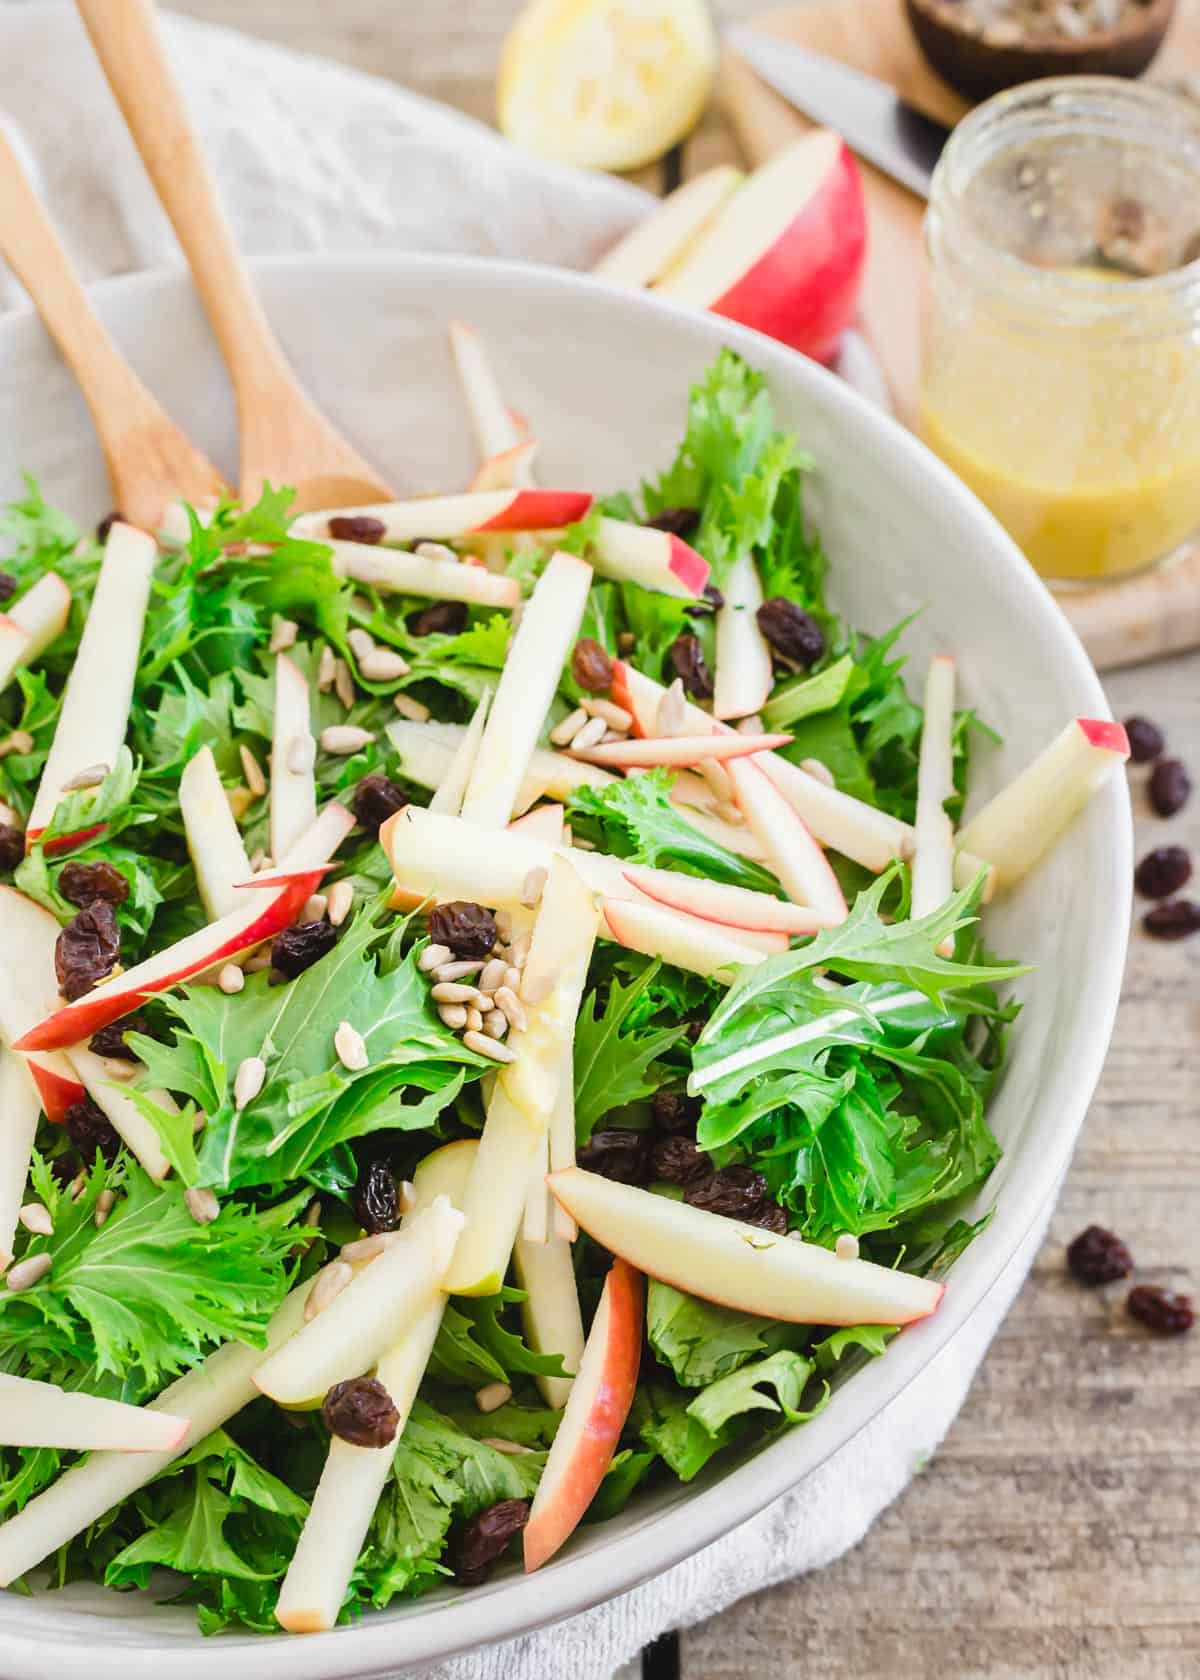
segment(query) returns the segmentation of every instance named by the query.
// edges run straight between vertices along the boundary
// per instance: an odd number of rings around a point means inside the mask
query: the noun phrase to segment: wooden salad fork
[[[219,471],[193,446],[130,367],[94,311],[70,259],[8,140],[0,131],[0,252],[29,294],[47,330],[74,375],[92,414],[109,475],[115,505],[126,521],[152,531],[161,526],[167,507],[180,498],[202,507],[229,493]]]
[[[265,481],[297,490],[296,511],[392,500],[393,492],[319,411],[300,384],[273,333],[238,250],[162,43],[152,0],[77,0],[78,9],[144,164],[186,254],[197,290],[213,327],[234,388],[241,438],[241,491],[244,501],[256,500]]]

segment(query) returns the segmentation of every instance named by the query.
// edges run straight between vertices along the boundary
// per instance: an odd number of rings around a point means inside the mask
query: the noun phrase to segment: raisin
[[[1165,749],[1165,738],[1159,727],[1147,718],[1135,715],[1126,719],[1124,725],[1129,743],[1131,760],[1136,763],[1146,763],[1157,759]]]
[[[1200,931],[1200,904],[1187,899],[1175,899],[1157,905],[1145,914],[1142,924],[1146,933],[1158,939],[1169,940],[1182,939]]]
[[[786,1210],[773,1200],[768,1199],[753,1213],[745,1216],[744,1222],[769,1231],[778,1235],[786,1235],[789,1228],[789,1222]]]
[[[671,1183],[689,1184],[709,1175],[712,1170],[711,1160],[692,1139],[681,1135],[671,1135],[659,1139],[653,1144],[652,1159],[655,1178]]]
[[[697,700],[712,699],[714,692],[713,680],[705,659],[699,638],[694,635],[684,634],[676,638],[669,648],[669,658],[674,674],[680,678],[687,693]]]
[[[67,1001],[74,1001],[86,994],[100,980],[110,974],[120,955],[120,932],[112,906],[104,900],[98,900],[80,910],[59,935],[55,949],[55,970],[60,990]]]
[[[808,669],[824,654],[826,647],[825,635],[815,618],[784,597],[772,597],[757,609],[756,618],[758,627],[774,652],[785,660]]]
[[[434,633],[457,634],[463,630],[467,622],[468,610],[466,603],[457,601],[440,601],[412,615],[407,622],[408,628],[413,635],[421,637]]]
[[[591,693],[603,693],[611,688],[613,673],[612,660],[604,648],[591,637],[583,637],[576,642],[572,657],[572,673],[579,687]]]
[[[399,1413],[388,1391],[377,1378],[361,1377],[340,1382],[329,1389],[322,1404],[322,1417],[331,1434],[355,1446],[366,1448],[379,1448],[387,1446],[395,1439],[400,1423]]]
[[[654,1124],[661,1131],[671,1133],[694,1134],[701,1112],[702,1104],[700,1099],[689,1096],[682,1092],[658,1091],[653,1100],[652,1111]]]
[[[515,1536],[522,1531],[528,1521],[530,1501],[522,1499],[508,1499],[487,1508],[465,1523],[451,1541],[451,1555],[455,1579],[461,1586],[481,1585],[488,1577],[493,1566]]]
[[[55,1183],[61,1188],[65,1188],[77,1175],[80,1169],[80,1159],[72,1148],[53,1158],[49,1164],[51,1175]]]
[[[371,774],[361,779],[356,786],[352,801],[354,813],[360,825],[370,832],[377,833],[383,823],[409,803],[408,798],[397,784],[382,774]]]
[[[399,1193],[396,1180],[387,1162],[378,1158],[365,1160],[360,1168],[354,1192],[353,1205],[355,1216],[364,1230],[371,1235],[395,1229],[400,1217]]]
[[[1066,1251],[1068,1269],[1077,1281],[1089,1287],[1110,1283],[1129,1275],[1133,1269],[1133,1260],[1127,1245],[1113,1233],[1097,1225],[1091,1225],[1079,1234],[1069,1245]]]
[[[287,979],[294,979],[326,955],[338,943],[338,929],[328,922],[323,920],[289,927],[276,935],[270,946],[272,968]]]
[[[329,519],[329,535],[334,539],[373,545],[381,543],[386,534],[386,524],[374,516],[360,514],[336,516]]]
[[[723,592],[713,583],[706,585],[701,597],[688,603],[684,609],[687,613],[695,615],[699,614],[703,615],[717,612],[725,605],[725,598]]]
[[[646,527],[662,531],[686,540],[694,533],[700,522],[700,510],[689,507],[679,506],[664,509],[657,514],[643,521]]]
[[[745,1221],[752,1221],[767,1199],[767,1182],[763,1174],[748,1166],[732,1166],[723,1168],[696,1182],[685,1187],[684,1198],[687,1203],[703,1210]]]
[[[114,1163],[120,1148],[120,1138],[105,1114],[89,1096],[67,1108],[64,1120],[66,1131],[89,1170],[94,1164],[97,1150],[109,1166]]]
[[[14,825],[0,822],[0,871],[7,872],[14,871],[25,855],[25,837],[23,831]]]
[[[106,543],[113,527],[117,523],[125,523],[123,514],[118,510],[113,510],[104,516],[95,527],[95,538],[101,545]]]
[[[1135,872],[1135,883],[1138,891],[1147,898],[1156,899],[1166,898],[1176,893],[1191,878],[1192,866],[1190,855],[1184,847],[1166,846],[1154,849],[1141,860]]]
[[[16,593],[19,586],[17,577],[0,571],[0,604],[4,604],[10,601]]]
[[[82,907],[103,900],[114,905],[125,902],[129,896],[130,888],[127,878],[113,866],[105,862],[85,863],[72,862],[65,865],[60,874],[58,883],[59,891],[70,902]]]
[[[95,1054],[106,1058],[136,1062],[140,1059],[125,1042],[125,1033],[133,1031],[148,1035],[148,1024],[141,1014],[135,1012],[105,1026],[93,1035],[89,1043],[89,1049]]]
[[[578,1151],[577,1159],[580,1166],[615,1182],[632,1185],[644,1185],[650,1182],[652,1171],[650,1159],[650,1140],[646,1133],[623,1128],[610,1128],[594,1132],[590,1141]]]
[[[1160,759],[1155,765],[1148,782],[1148,794],[1150,802],[1157,814],[1163,817],[1170,817],[1182,809],[1189,799],[1192,789],[1191,779],[1184,765],[1178,759]]]
[[[478,903],[456,900],[436,907],[429,915],[430,940],[446,947],[460,960],[475,960],[489,955],[497,942],[496,921],[491,911]]]
[[[1140,1285],[1131,1290],[1126,1303],[1127,1310],[1131,1316],[1156,1333],[1167,1335],[1183,1334],[1192,1328],[1194,1321],[1193,1305],[1190,1297],[1157,1286]]]

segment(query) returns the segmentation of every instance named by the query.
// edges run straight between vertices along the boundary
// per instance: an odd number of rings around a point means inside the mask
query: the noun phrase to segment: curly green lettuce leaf
[[[660,1363],[670,1367],[677,1382],[684,1388],[700,1388],[728,1375],[755,1358],[800,1341],[803,1330],[751,1315],[682,1292],[653,1278],[647,1283],[646,1326],[648,1340]]]
[[[652,962],[626,985],[614,972],[602,1010],[594,988],[585,998],[577,1020],[574,1049],[576,1134],[579,1145],[587,1143],[601,1118],[612,1110],[647,1098],[676,1076],[659,1060],[687,1034],[686,1024],[657,1025],[642,1018],[643,1005],[650,995],[661,965]]]

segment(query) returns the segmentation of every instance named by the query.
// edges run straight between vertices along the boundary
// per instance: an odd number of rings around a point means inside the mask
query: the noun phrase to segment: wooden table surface
[[[1118,1680],[1183,1680],[1200,1675],[1200,1331],[1178,1340],[1153,1341],[1123,1317],[1121,1289],[1097,1296],[1080,1290],[1064,1275],[1063,1244],[1090,1221],[1116,1227],[1131,1245],[1143,1280],[1200,1289],[1200,944],[1158,945],[1136,930],[1133,937],[1124,1000],[1106,1072],[1045,1248],[941,1453],[856,1550],[821,1574],[761,1594],[682,1636],[683,1680]],[[520,0],[170,0],[176,9],[385,75],[489,120],[496,53]],[[1200,659],[1199,655],[1115,675],[1107,685],[1118,717],[1137,710],[1157,718],[1200,777]],[[1168,839],[1200,848],[1200,798],[1168,824],[1150,814],[1137,787],[1139,852]],[[686,150],[689,172],[736,152],[733,137],[714,111]],[[717,0],[721,22],[749,17],[762,0]]]

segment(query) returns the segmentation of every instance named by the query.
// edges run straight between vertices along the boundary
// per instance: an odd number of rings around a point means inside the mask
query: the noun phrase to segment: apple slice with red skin
[[[488,533],[555,530],[574,523],[586,516],[594,498],[590,492],[522,487],[444,496],[329,510],[302,516],[293,527],[298,534],[324,541],[330,539],[330,519],[363,516],[382,522],[384,543],[407,544],[421,539],[450,540]]]
[[[64,630],[70,613],[71,595],[67,585],[56,572],[45,573],[5,614],[0,614],[0,693],[4,690],[18,668],[28,664],[40,656]]]
[[[591,271],[594,277],[625,288],[638,289],[652,285],[684,257],[696,239],[703,233],[743,180],[743,172],[731,165],[720,165],[695,176],[664,198],[607,252]]]
[[[38,1092],[21,1057],[5,1050],[0,1056],[0,1273],[5,1270],[14,1257],[14,1243],[20,1209],[23,1204],[41,1108]]]
[[[791,736],[776,734],[741,734],[731,732],[725,735],[681,736],[661,736],[604,743],[572,755],[604,767],[625,768],[690,767],[711,758],[722,762],[745,757],[788,744]]]
[[[540,1568],[562,1547],[586,1513],[615,1454],[633,1402],[641,1359],[644,1316],[644,1284],[641,1275],[622,1259],[617,1259],[609,1271],[563,1416],[548,1455],[523,1534],[524,1565],[528,1573]]]
[[[739,967],[763,962],[765,953],[738,939],[735,930],[724,930],[655,905],[606,899],[602,900],[603,926],[613,939],[627,948],[728,985],[735,980]]]
[[[469,489],[471,493],[532,485],[532,465],[538,450],[537,439],[526,439],[485,459],[472,480]]]
[[[340,540],[324,539],[333,552],[332,566],[337,575],[385,593],[413,594],[439,599],[462,601],[475,605],[510,611],[520,603],[520,585],[515,578],[490,573],[485,568],[403,551]]]
[[[715,634],[716,670],[714,684],[713,713],[718,720],[748,717],[760,711],[769,697],[773,684],[772,653],[757,623],[756,614],[765,597],[753,555],[746,553],[737,558],[723,587],[724,601],[716,613]]]
[[[825,854],[801,818],[755,762],[740,759],[727,766],[738,805],[768,855],[769,864],[793,902],[810,905],[828,927],[837,926],[846,919],[848,912],[842,889]]]
[[[509,831],[523,833],[546,845],[559,846],[563,843],[563,835],[565,811],[561,804],[545,804],[536,807],[508,824]]]
[[[829,360],[856,311],[866,259],[867,219],[860,173],[852,154],[838,135],[820,129],[785,147],[735,192],[704,233],[662,278],[656,290],[661,296],[738,321],[821,361]]]
[[[458,792],[458,804],[439,802],[437,796],[453,770],[455,755],[475,721],[467,726],[434,722],[418,723],[403,719],[393,720],[387,727],[388,736],[400,755],[405,776],[422,786],[437,790],[430,808],[458,815],[462,789]],[[544,747],[536,747],[530,756],[528,772],[518,792],[513,814],[522,814],[545,795],[564,803],[579,786],[607,787],[619,779],[616,774]],[[469,753],[468,772],[475,756]]]
[[[74,1074],[64,1056],[59,1051],[26,1057],[31,1076],[36,1087],[47,1119],[54,1124],[64,1124],[68,1109],[87,1095],[86,1090]]]
[[[274,679],[274,707],[270,769],[270,838],[272,857],[282,860],[316,820],[315,743],[312,736],[310,694],[307,679],[285,652],[276,655]],[[293,748],[312,743],[311,756],[293,761]]]
[[[626,879],[648,898],[669,908],[700,919],[741,931],[773,932],[788,936],[809,936],[837,922],[810,908],[781,900],[772,900],[765,894],[750,895],[719,882],[667,871],[652,871],[633,864],[625,868]]]
[[[213,921],[241,906],[240,884],[252,874],[245,848],[210,748],[204,747],[187,764],[180,779],[179,804],[188,849],[196,875],[199,893],[208,918]]]
[[[671,533],[603,516],[597,523],[589,556],[598,574],[614,580],[634,582],[648,589],[685,599],[702,596],[710,574],[710,564],[683,539]]]
[[[0,1445],[25,1448],[45,1447],[68,1451],[170,1452],[179,1446],[188,1430],[187,1418],[74,1391],[65,1391],[56,1385],[19,1377],[4,1377],[0,1391]]]
[[[912,1323],[935,1312],[946,1290],[943,1284],[859,1259],[842,1258],[827,1249],[601,1177],[577,1167],[549,1175],[550,1190],[592,1238],[642,1272],[696,1296],[752,1315],[789,1322],[841,1326]]]
[[[996,870],[1000,887],[1011,887],[1033,867],[1101,787],[1129,756],[1129,741],[1122,724],[1102,719],[1077,719],[1068,724],[1032,763],[965,825],[957,837],[959,845],[986,859]]]

